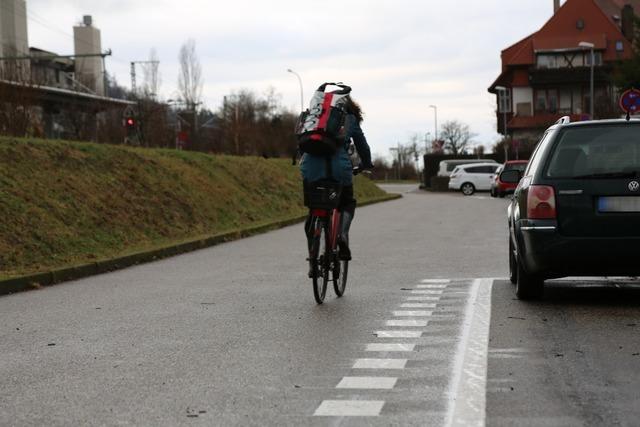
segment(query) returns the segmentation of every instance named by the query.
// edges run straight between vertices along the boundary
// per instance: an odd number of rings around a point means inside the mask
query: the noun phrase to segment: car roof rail
[[[555,124],[562,124],[560,125],[571,123],[571,121],[570,116],[564,116],[557,120]]]

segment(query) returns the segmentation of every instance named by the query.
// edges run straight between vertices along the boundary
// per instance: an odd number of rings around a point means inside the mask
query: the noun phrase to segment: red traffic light
[[[126,121],[126,125],[129,126],[134,126],[135,122],[133,118],[127,118]]]

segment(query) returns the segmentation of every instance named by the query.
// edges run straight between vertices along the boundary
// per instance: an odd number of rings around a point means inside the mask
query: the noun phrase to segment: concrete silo
[[[93,91],[98,95],[105,95],[103,58],[98,57],[80,57],[76,58],[75,69],[75,79]],[[74,27],[74,35],[75,55],[92,54],[99,54],[102,52],[101,43],[101,34],[99,29],[93,26],[92,17],[87,15],[83,17],[83,23]]]
[[[0,0],[0,57],[23,56],[29,56],[27,24],[27,12],[25,0]],[[19,80],[28,79],[30,70],[28,60],[17,60],[15,61],[4,61],[0,62],[4,78],[10,80]]]

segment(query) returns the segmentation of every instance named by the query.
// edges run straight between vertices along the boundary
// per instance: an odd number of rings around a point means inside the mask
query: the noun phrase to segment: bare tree
[[[161,83],[161,77],[159,71],[159,58],[156,49],[152,48],[150,52],[148,62],[143,64],[143,73],[144,77],[143,92],[143,96],[150,98],[156,98],[158,94]]]
[[[182,101],[186,104],[188,108],[195,109],[195,106],[200,102],[203,86],[201,65],[195,49],[195,41],[189,38],[182,46],[179,53],[180,73],[178,77],[178,88],[182,98]]]
[[[441,128],[440,138],[444,141],[444,149],[455,155],[464,154],[469,146],[474,135],[470,131],[469,126],[456,120],[448,121],[443,124]]]

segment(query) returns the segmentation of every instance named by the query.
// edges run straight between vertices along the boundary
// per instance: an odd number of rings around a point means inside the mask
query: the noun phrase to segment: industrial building
[[[99,130],[106,120],[119,115],[134,102],[109,97],[106,93],[106,77],[104,59],[109,53],[102,50],[100,30],[94,26],[92,16],[84,16],[81,22],[73,28],[74,38],[74,52],[60,54],[29,46],[28,39],[27,5],[25,0],[0,0],[0,133],[19,136],[28,135],[97,140]]]

